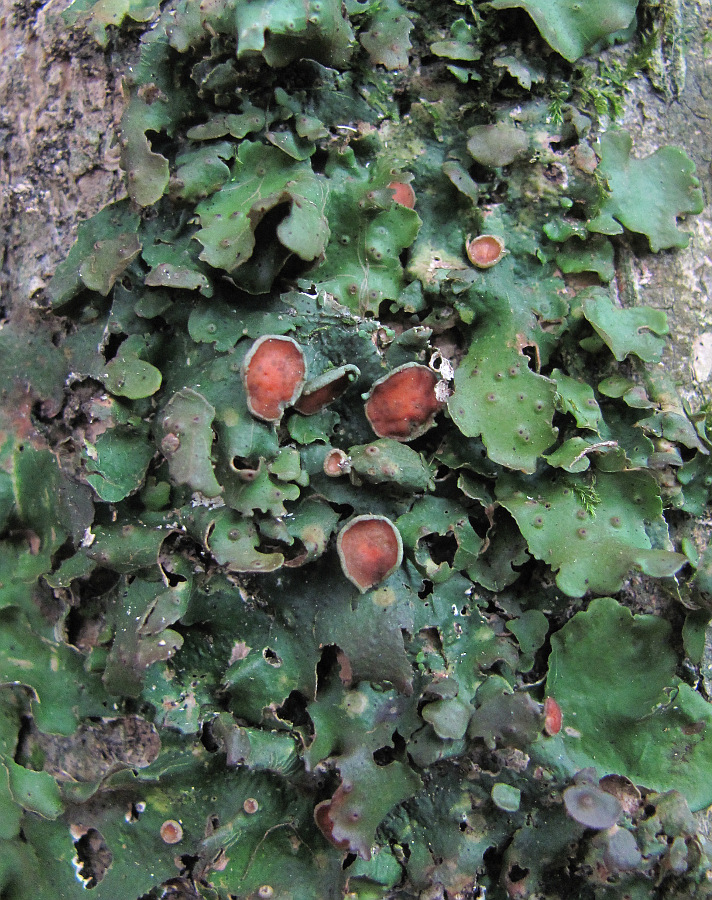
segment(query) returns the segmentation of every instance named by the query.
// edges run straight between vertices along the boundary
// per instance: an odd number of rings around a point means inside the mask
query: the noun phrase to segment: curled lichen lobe
[[[341,397],[360,374],[358,367],[351,365],[346,365],[337,369],[333,369],[306,384],[301,395],[295,404],[295,408],[304,415],[312,415],[318,413]]]
[[[347,578],[363,592],[375,586],[392,574],[402,561],[403,548],[400,534],[395,526],[387,517],[365,515],[356,517],[343,528],[337,539],[337,549],[343,571]]]
[[[250,411],[257,418],[270,422],[280,421],[285,408],[293,404],[299,396],[304,385],[306,372],[306,363],[301,347],[291,338],[281,336],[265,335],[255,342],[246,356],[242,369],[242,375],[247,397],[247,404]]]
[[[335,833],[336,825],[330,814],[332,805],[335,801],[339,799],[338,795],[344,793],[342,788],[338,788],[335,797],[321,802],[315,807],[314,814],[315,821],[324,836],[339,850],[349,850],[351,845],[350,841],[348,837],[338,837]]]
[[[379,437],[390,438],[400,441],[409,441],[418,437],[431,427],[435,416],[442,404],[437,398],[435,388],[438,380],[437,375],[427,367],[419,364],[407,364],[398,368],[374,384],[365,405],[366,416],[374,431]]]

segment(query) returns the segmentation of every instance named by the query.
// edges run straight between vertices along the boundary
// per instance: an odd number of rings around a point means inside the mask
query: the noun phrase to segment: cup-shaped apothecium
[[[402,562],[403,550],[401,537],[397,528],[387,517],[375,515],[362,515],[354,518],[342,529],[337,538],[337,550],[344,574],[362,593],[377,585],[393,573]]]
[[[405,441],[413,440],[424,433],[432,426],[434,419],[443,403],[437,399],[435,388],[439,378],[431,369],[417,363],[409,363],[395,369],[390,373],[374,383],[365,404],[365,414],[373,430],[379,437]]]
[[[244,360],[242,367],[242,376],[247,396],[248,409],[255,417],[268,422],[279,422],[285,409],[295,403],[299,397],[305,384],[306,372],[306,363],[303,351],[297,342],[288,337],[276,335],[265,335],[255,341]]]
[[[471,240],[468,238],[466,245],[466,251],[469,259],[476,267],[484,269],[492,267],[502,259],[505,253],[505,245],[503,240],[497,236],[485,234],[486,235],[480,235]]]

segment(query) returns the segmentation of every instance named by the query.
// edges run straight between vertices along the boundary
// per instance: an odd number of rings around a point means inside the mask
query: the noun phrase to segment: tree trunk
[[[19,333],[39,331],[58,347],[67,347],[67,358],[79,358],[86,367],[77,377],[73,371],[52,395],[51,409],[34,408],[36,396],[20,399],[0,377],[0,396],[8,400],[9,419],[17,432],[12,464],[4,473],[5,420],[0,416],[0,540],[14,547],[24,541],[30,558],[41,556],[46,537],[31,515],[18,508],[11,514],[5,506],[4,476],[12,471],[12,489],[37,493],[40,519],[55,499],[64,523],[81,523],[74,533],[67,524],[63,538],[57,538],[31,598],[36,619],[27,614],[37,637],[38,654],[55,640],[59,648],[51,666],[65,665],[68,673],[82,654],[75,681],[80,685],[71,715],[82,721],[73,731],[48,703],[43,712],[57,715],[45,728],[37,697],[52,688],[51,676],[36,690],[29,675],[26,691],[10,711],[18,723],[6,745],[18,746],[8,754],[0,731],[0,814],[7,782],[17,796],[23,796],[24,826],[6,840],[21,864],[26,847],[56,848],[57,866],[73,864],[85,886],[100,885],[112,866],[119,871],[116,855],[135,853],[138,861],[121,886],[129,893],[114,900],[133,900],[140,890],[144,896],[197,900],[199,897],[238,896],[245,878],[251,891],[239,897],[291,898],[291,878],[297,900],[312,900],[298,890],[310,890],[309,867],[319,874],[314,883],[327,886],[319,900],[382,896],[393,900],[456,900],[477,897],[478,879],[490,877],[495,898],[541,895],[550,888],[553,900],[587,890],[589,876],[595,885],[591,891],[608,889],[607,874],[623,897],[629,876],[645,871],[635,890],[645,891],[645,878],[670,886],[672,900],[686,896],[675,880],[704,860],[685,800],[663,787],[635,784],[614,773],[606,784],[582,764],[576,784],[570,784],[577,766],[556,741],[590,739],[579,721],[565,717],[551,696],[543,696],[544,684],[570,683],[582,697],[587,688],[577,682],[576,666],[570,662],[577,652],[595,673],[600,652],[601,669],[633,656],[635,672],[623,672],[621,696],[630,680],[630,693],[649,705],[640,719],[668,716],[665,729],[684,735],[672,746],[670,766],[680,766],[679,755],[692,754],[712,736],[705,733],[708,700],[712,696],[712,643],[707,612],[712,582],[691,601],[689,590],[677,595],[674,575],[686,565],[683,554],[672,554],[656,480],[650,474],[656,467],[625,461],[625,475],[645,485],[630,503],[646,506],[630,527],[641,542],[633,548],[652,551],[650,569],[633,554],[616,591],[623,603],[605,596],[591,603],[588,579],[568,584],[557,580],[564,567],[567,549],[556,532],[551,549],[537,552],[536,533],[524,530],[544,528],[546,512],[553,503],[567,508],[567,523],[577,515],[569,545],[589,536],[586,528],[601,525],[594,521],[601,497],[597,492],[595,477],[577,482],[579,457],[567,468],[551,461],[549,449],[565,431],[564,416],[578,428],[584,418],[578,403],[589,394],[575,394],[581,389],[581,368],[572,368],[575,377],[560,373],[554,389],[556,367],[547,377],[541,375],[538,340],[516,331],[514,340],[498,343],[485,329],[477,333],[479,309],[463,319],[456,337],[444,326],[439,333],[436,314],[420,320],[404,303],[383,314],[382,328],[368,315],[379,310],[379,302],[358,309],[352,317],[334,318],[328,304],[321,308],[326,324],[307,333],[311,351],[317,356],[341,327],[371,369],[369,403],[393,374],[413,375],[415,367],[425,382],[432,408],[420,431],[383,434],[366,411],[362,428],[372,426],[382,445],[368,432],[369,447],[354,438],[347,454],[340,446],[335,449],[335,474],[346,487],[306,493],[310,480],[323,485],[326,461],[307,473],[309,454],[330,440],[338,442],[337,424],[312,438],[306,416],[280,424],[282,407],[270,419],[249,399],[246,431],[255,437],[234,436],[239,417],[227,402],[223,410],[192,382],[191,353],[200,357],[214,384],[232,377],[245,392],[255,351],[269,344],[297,344],[279,312],[267,311],[270,326],[280,333],[265,333],[265,325],[256,326],[247,300],[244,329],[229,344],[233,325],[227,301],[236,270],[212,262],[209,274],[217,286],[214,300],[194,283],[190,292],[184,286],[149,280],[160,267],[146,256],[141,260],[143,284],[176,292],[180,298],[173,306],[168,299],[159,312],[139,310],[132,286],[125,289],[124,332],[117,313],[116,332],[107,325],[97,341],[88,326],[101,320],[63,319],[48,308],[52,304],[47,286],[77,237],[77,227],[110,203],[127,198],[126,173],[120,167],[119,128],[124,106],[121,73],[139,56],[136,32],[111,31],[108,49],[103,50],[78,29],[70,29],[63,18],[69,0],[0,0],[0,234],[2,235],[2,268],[0,272],[0,333],[7,324]],[[680,226],[690,232],[689,247],[652,253],[644,236],[628,232],[617,237],[613,292],[624,308],[651,306],[668,314],[670,338],[662,364],[693,412],[712,404],[712,220],[708,204],[701,214],[687,217]],[[641,14],[654,10],[664,16],[664,51],[655,78],[637,77],[626,94],[621,123],[634,136],[633,156],[652,155],[662,145],[682,146],[694,163],[705,199],[712,197],[712,73],[706,32],[712,26],[708,0],[672,0],[659,6],[651,0]],[[485,350],[481,360],[469,357],[478,340],[490,341],[508,361],[510,379],[526,373],[552,407],[542,441],[546,445],[533,463],[524,456],[474,459],[474,449],[464,464],[447,438],[416,453],[407,443],[428,433],[437,414],[452,433],[458,427],[457,441],[477,439],[486,432],[459,426],[470,412],[452,403],[446,416],[450,359],[456,364],[468,360],[472,382],[489,361]],[[331,135],[328,148],[319,147],[312,172],[308,157],[299,157],[300,145],[287,151],[290,166],[307,161],[310,176],[325,177],[320,157],[350,148],[351,133],[360,140],[375,132],[387,146],[389,126],[394,128],[395,141],[410,139],[403,125],[408,115],[419,126],[432,119],[437,137],[438,81],[429,81],[433,56],[413,67],[411,108],[394,124],[377,126],[353,118],[339,127],[350,134]],[[264,222],[266,235],[283,228],[285,206],[301,211],[319,206],[312,196],[294,201],[294,185],[302,171],[276,189],[261,207],[251,206],[252,236],[262,234],[256,230]],[[364,527],[380,527],[374,574],[349,567],[343,557],[345,519]],[[122,456],[124,493],[102,495],[95,485],[112,467],[93,469],[101,437],[116,435],[126,441],[128,464]],[[131,393],[122,380],[109,381],[121,339],[139,349],[126,354],[129,361],[159,375],[155,390]],[[562,281],[546,302],[567,298],[550,319],[532,305],[543,345],[569,313],[560,312],[574,296],[571,284],[581,287],[596,281],[587,269],[564,288]],[[699,516],[693,527],[689,517],[670,515],[674,537],[687,539],[689,558],[694,544],[702,554],[708,545],[712,522]],[[656,465],[669,468],[708,449],[694,434],[679,439],[683,455],[670,464],[674,442],[660,439],[653,454],[665,458]],[[159,701],[154,709],[143,677],[151,665],[173,660],[173,653],[191,633],[199,634],[182,667],[150,670]],[[194,226],[198,202],[217,188],[181,196],[174,164],[165,197],[185,201],[178,217]],[[363,195],[361,208],[373,202],[373,211],[397,207],[396,215],[409,216],[413,203],[387,194],[396,182]],[[282,606],[271,608],[271,597],[260,588],[260,565],[268,571],[276,559],[287,584],[296,591],[294,602],[282,596],[281,575],[269,583]],[[461,213],[466,201],[477,205],[477,189],[468,174],[462,188],[463,164],[447,186]],[[322,250],[310,256],[288,245],[290,263],[275,271],[313,273],[323,261]],[[366,488],[371,504],[390,503],[399,510],[397,528],[385,514],[358,509],[351,501],[351,489]],[[36,441],[37,470],[49,483],[44,496],[21,467],[26,464],[21,437]],[[83,712],[85,678],[115,700],[113,708]],[[231,244],[212,237],[206,240],[198,264],[195,233],[186,242],[194,251],[192,277],[211,251],[215,258]],[[616,488],[604,488],[623,469],[601,466],[597,488],[616,513]],[[239,842],[262,814],[272,816],[244,860]],[[102,316],[108,314],[114,284],[124,290],[118,278],[92,289]],[[560,359],[572,359],[586,342],[595,347],[593,332],[578,344],[583,313],[570,325],[575,336]],[[108,533],[116,538],[118,508],[128,523],[109,549],[94,557],[89,548]],[[422,29],[421,47],[447,31],[435,12]],[[615,551],[593,567],[587,562],[587,576],[600,578],[605,585],[608,566],[616,566]],[[171,618],[170,605],[177,606],[185,599],[179,593],[194,577],[197,612],[187,603]],[[262,871],[275,872],[274,858],[285,859],[282,884],[263,883],[256,877]],[[311,230],[318,215],[309,219],[309,228],[290,225],[292,242],[315,240]],[[409,518],[423,495],[437,503],[426,513],[433,521]],[[201,671],[213,653],[226,657],[220,677]],[[402,595],[385,584],[406,557]],[[324,569],[298,569],[305,572],[302,583],[296,570],[331,548]],[[390,446],[383,470],[375,470],[366,454]],[[529,249],[518,251],[549,266],[552,283],[561,273],[554,270],[557,247],[546,262]],[[649,665],[661,688],[651,700],[642,669]],[[474,640],[468,651],[477,662],[466,663],[467,653],[455,651],[463,631]],[[185,362],[161,371],[162,355],[184,352]],[[528,582],[509,590],[520,570],[535,572],[536,589]],[[348,626],[330,626],[328,603],[338,606]],[[412,323],[435,322],[432,347]],[[434,283],[445,261],[433,251],[428,275]],[[340,372],[346,384],[361,371],[344,358]],[[432,167],[434,179],[456,160],[443,154]],[[409,245],[394,240],[388,251],[397,260],[406,257]],[[613,843],[616,835],[634,833],[641,848]],[[606,809],[588,818],[590,804],[614,802],[612,819]],[[543,741],[550,751],[543,752],[535,767],[526,754]],[[160,532],[157,544],[131,544],[136,536]],[[137,772],[162,756],[155,777],[150,772],[143,782]],[[132,824],[144,815],[140,841],[131,836],[124,842]],[[198,314],[228,308],[218,325]],[[221,819],[213,810],[223,802],[223,790],[233,804]],[[462,82],[446,82],[444,104],[454,97]],[[197,795],[202,820],[190,821],[189,805]],[[143,459],[143,475],[129,483],[134,459]],[[707,627],[707,647],[696,654],[690,649]],[[156,842],[158,881],[146,861]],[[453,598],[440,586],[457,569]],[[0,672],[0,692],[8,685],[24,685],[21,674],[4,681]],[[137,254],[148,246],[155,236],[142,237],[147,246],[139,247],[137,224],[132,234]],[[462,262],[447,261],[456,273],[469,270],[461,247]],[[274,135],[267,134],[260,147],[265,154],[274,150]],[[324,373],[329,387],[337,364],[329,357]],[[496,553],[478,569],[481,580],[472,575],[492,544]],[[596,696],[596,704],[614,711],[615,699]],[[71,339],[85,325],[93,343]],[[700,718],[675,705],[679,693]],[[535,28],[519,9],[511,21]],[[21,793],[25,769],[38,777]],[[77,581],[96,589],[96,596],[71,587]],[[161,130],[152,124],[137,130],[141,138]],[[455,523],[448,507],[451,501],[464,511]],[[146,210],[164,200],[143,206],[140,228],[151,220]],[[349,239],[347,215],[340,219],[345,247]],[[494,386],[506,380],[506,372],[490,372]],[[236,631],[227,636],[219,630],[224,617]],[[605,51],[609,60],[624,58],[619,47]],[[228,480],[232,493],[226,508],[221,492]],[[235,606],[223,614],[216,605],[228,598]],[[225,157],[231,164],[238,159],[235,141]],[[435,235],[432,248],[450,247],[441,235]],[[338,189],[350,190],[355,176],[344,177]],[[253,778],[241,793],[235,787],[246,774]],[[0,602],[0,616],[7,614],[8,628],[18,625]],[[621,726],[637,738],[630,721],[621,715]],[[147,95],[162,93],[155,84],[143,84]],[[564,405],[565,384],[573,391],[569,409]],[[595,453],[617,442],[600,438]],[[620,517],[606,513],[610,527],[619,527]],[[708,829],[704,811],[697,816],[701,832]],[[540,803],[529,810],[529,786]],[[442,470],[451,466],[446,487],[441,488]],[[258,540],[254,521],[268,523]],[[147,138],[144,156],[158,157]],[[73,553],[87,552],[72,571]],[[102,793],[100,781],[120,776]],[[303,387],[300,381],[286,405],[290,406]],[[439,603],[443,623],[431,624]],[[550,654],[562,664],[546,671]],[[388,564],[383,562],[383,544],[390,542]],[[302,324],[297,302],[289,314]],[[193,443],[185,454],[180,442],[187,436]],[[559,568],[549,559],[555,552],[563,556]],[[236,560],[238,545],[251,561]],[[601,626],[602,641],[586,625]],[[137,206],[124,205],[138,223]],[[670,555],[678,560],[677,569],[667,569]],[[244,497],[255,484],[252,507]],[[448,8],[441,18],[449,22],[456,15]],[[255,344],[240,357],[248,336]],[[689,876],[697,886],[703,876],[697,871]],[[486,222],[496,201],[484,210],[482,221]],[[352,4],[360,16],[369,4]],[[274,301],[267,289],[258,302]],[[416,627],[416,609],[427,623]],[[104,354],[94,369],[89,357]],[[659,542],[646,544],[648,529]],[[447,299],[457,309],[457,291]],[[59,825],[71,828],[71,843]],[[0,858],[0,894],[5,876]],[[654,647],[649,660],[640,648]],[[505,418],[513,421],[513,399]],[[218,363],[203,361],[213,351]],[[479,168],[506,170],[509,164]],[[571,484],[580,508],[573,508]],[[33,669],[23,658],[17,668]],[[150,797],[148,812],[140,790]],[[345,587],[338,559],[350,584]],[[62,785],[61,802],[53,777]],[[529,440],[526,428],[520,428],[522,440]],[[0,828],[0,854],[6,837]],[[165,487],[164,505],[156,498]],[[365,809],[367,824],[357,824]],[[437,60],[439,78],[446,67]],[[155,239],[161,250],[170,242]],[[434,400],[433,383],[442,389]],[[167,308],[165,323],[155,325]],[[448,837],[438,844],[440,828]],[[388,819],[390,831],[378,831]],[[92,499],[99,513],[92,519]],[[638,575],[642,569],[660,577]],[[225,169],[224,160],[209,160]],[[0,564],[0,590],[5,586]],[[201,137],[189,144],[192,153]],[[390,673],[379,680],[381,667]],[[234,611],[246,609],[244,620]],[[636,375],[632,364],[625,376]],[[419,153],[409,146],[413,161]],[[411,335],[400,346],[401,334]],[[171,806],[183,809],[184,819]],[[583,797],[580,810],[574,800]],[[462,743],[459,755],[452,748]]]
[[[0,5],[0,102],[2,109],[2,156],[0,160],[2,267],[0,290],[5,309],[43,303],[43,288],[75,239],[76,225],[125,192],[119,168],[115,135],[122,108],[120,66],[114,68],[110,54],[102,52],[91,38],[66,28],[61,16],[68,3],[64,0],[45,3],[4,1]]]
[[[712,77],[709,36],[712,19],[709,4],[692,0],[676,0],[670,7],[667,20],[671,34],[666,46],[670,57],[661,64],[655,86],[646,78],[635,79],[628,97],[623,123],[635,137],[636,152],[642,157],[667,144],[682,146],[694,161],[706,203],[702,214],[688,219],[685,228],[691,232],[690,246],[680,252],[649,254],[636,245],[621,260],[621,269],[629,271],[623,291],[630,291],[633,301],[649,304],[666,311],[670,319],[671,340],[665,360],[683,396],[697,409],[711,402],[710,379],[712,372],[712,222],[710,218],[710,199],[712,195],[712,147],[709,136],[712,125]]]

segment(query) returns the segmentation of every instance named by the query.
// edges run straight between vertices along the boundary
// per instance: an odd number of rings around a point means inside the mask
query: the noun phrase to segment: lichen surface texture
[[[615,274],[619,241],[632,241],[640,254],[673,253],[689,243],[684,219],[703,210],[693,162],[674,145],[643,156],[616,122],[622,94],[665,40],[652,3],[637,9],[634,0],[446,0],[74,0],[65,20],[107,49],[129,45],[119,142],[126,194],[83,224],[31,327],[17,315],[0,329],[0,892],[2,900],[441,900],[706,898],[712,896],[703,813],[712,803],[712,711],[701,666],[712,607],[712,558],[686,525],[706,514],[712,477],[706,416],[682,402],[661,364],[669,324],[663,311],[621,303]]]

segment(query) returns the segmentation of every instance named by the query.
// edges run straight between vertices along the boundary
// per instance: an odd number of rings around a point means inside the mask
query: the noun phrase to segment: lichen
[[[658,368],[668,328],[664,313],[619,305],[613,288],[615,249],[624,229],[647,236],[651,251],[686,246],[679,219],[701,208],[693,167],[682,151],[666,146],[641,160],[627,132],[595,129],[606,122],[649,37],[634,34],[632,0],[598,0],[580,8],[555,0],[427,7],[418,2],[176,0],[163,5],[137,0],[75,0],[68,19],[106,46],[119,26],[141,31],[136,61],[125,75],[125,108],[119,135],[127,195],[87,221],[47,288],[48,318],[27,334],[11,321],[0,332],[0,813],[0,895],[11,897],[188,897],[355,898],[543,895],[552,885],[572,896],[648,896],[653,884],[679,899],[703,890],[711,853],[691,814],[712,802],[708,701],[697,687],[711,602],[710,553],[672,541],[666,515],[703,515],[712,485],[707,418],[685,406]],[[669,591],[666,609],[632,615],[625,590],[642,573]],[[631,64],[593,76],[583,54],[616,40]],[[538,29],[522,41],[511,27],[512,7],[530,15]]]

